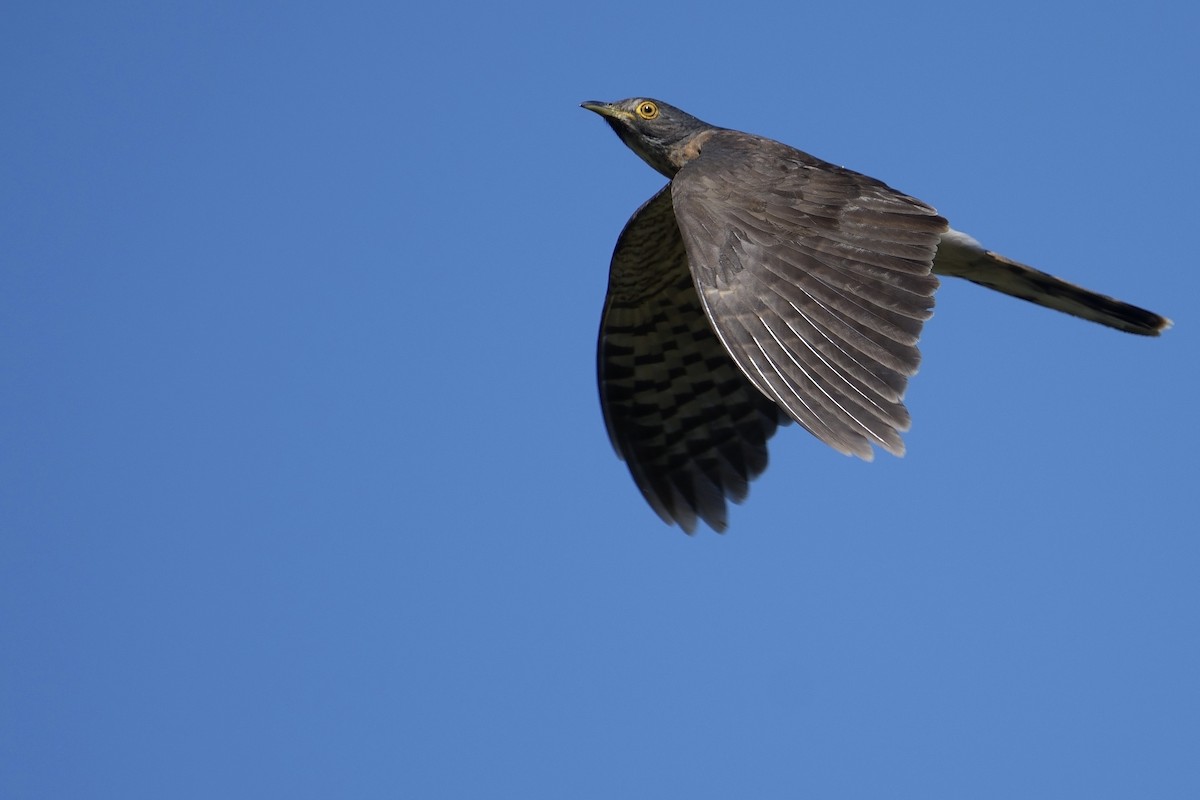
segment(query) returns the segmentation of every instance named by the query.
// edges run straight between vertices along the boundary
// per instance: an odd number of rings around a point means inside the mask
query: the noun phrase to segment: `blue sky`
[[[1183,798],[1200,796],[1200,540],[1195,521],[1199,271],[1195,252],[1200,11],[1185,2],[1108,10],[1088,4],[712,4],[683,7],[620,2],[538,7],[376,4],[30,4],[6,11],[0,37],[0,539],[0,794],[6,798],[417,797]],[[1158,341],[1127,336],[948,280],[922,342],[925,361],[907,396],[914,419],[905,459],[847,460],[793,427],[775,437],[770,468],[722,536],[666,528],[643,502],[606,439],[594,387],[594,341],[610,251],[626,218],[663,183],[578,102],[655,95],[714,123],[772,136],[920,197],[994,250],[1171,316],[1177,326]]]

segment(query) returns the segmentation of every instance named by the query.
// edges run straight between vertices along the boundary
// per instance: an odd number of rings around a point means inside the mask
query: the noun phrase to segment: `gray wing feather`
[[[726,497],[740,503],[748,494],[748,483],[767,467],[766,442],[788,417],[745,378],[712,330],[698,297],[673,211],[670,189],[666,186],[636,212],[619,237],[611,263],[609,287],[601,323],[598,350],[598,373],[601,402],[611,442],[628,465],[641,492],[660,517],[692,533],[699,518],[720,532],[727,524]]]
[[[865,176],[826,163],[777,142],[732,131],[718,131],[704,142],[699,156],[681,168],[671,184],[674,210],[703,306],[722,342],[750,380],[818,438],[841,452],[871,459],[873,444],[900,455],[904,449],[899,433],[908,429],[911,420],[901,401],[909,377],[916,372],[920,357],[916,346],[924,321],[930,316],[937,282],[930,269],[945,222],[932,208]]]

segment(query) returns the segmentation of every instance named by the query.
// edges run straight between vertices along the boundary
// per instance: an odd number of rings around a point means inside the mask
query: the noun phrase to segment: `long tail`
[[[987,250],[974,239],[950,228],[941,238],[932,269],[936,274],[959,277],[1024,300],[1114,328],[1139,335],[1156,336],[1172,325],[1171,320],[1142,308],[1093,292]]]

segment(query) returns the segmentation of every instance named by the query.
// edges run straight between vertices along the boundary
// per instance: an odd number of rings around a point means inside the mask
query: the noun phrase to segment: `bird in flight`
[[[648,503],[663,520],[692,534],[701,520],[720,533],[727,527],[727,499],[740,503],[767,464],[767,442],[778,426],[796,422],[837,451],[871,460],[875,446],[899,456],[911,418],[902,401],[908,379],[918,370],[920,329],[931,314],[939,275],[959,277],[1019,298],[1134,334],[1156,336],[1171,325],[1170,319],[1085,289],[999,255],[953,228],[931,207],[880,182],[770,139],[710,125],[657,99],[633,98],[611,103],[588,101],[581,106],[602,116],[623,142],[670,181],[635,212],[620,234],[613,254],[598,343],[598,377],[602,408],[610,439]]]

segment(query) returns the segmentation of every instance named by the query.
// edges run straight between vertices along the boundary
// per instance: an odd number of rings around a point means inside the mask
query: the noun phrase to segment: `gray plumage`
[[[924,321],[931,316],[938,274],[957,276],[1039,304],[1133,333],[1156,335],[1171,324],[1164,317],[1083,289],[993,253],[950,227],[932,208],[877,181],[771,140],[709,125],[660,101],[641,98],[611,103],[587,102],[582,106],[603,116],[623,141],[671,182],[636,211],[617,240],[597,349],[600,396],[609,435],[646,499],[663,520],[693,532],[699,519],[720,532],[727,526],[726,500],[743,501],[751,481],[767,467],[767,442],[778,426],[794,420],[837,451],[871,459],[875,445],[900,456],[910,417],[902,401],[907,381],[920,364],[917,344]]]

